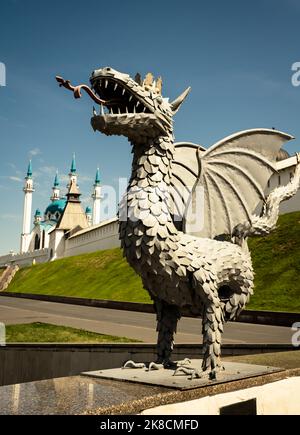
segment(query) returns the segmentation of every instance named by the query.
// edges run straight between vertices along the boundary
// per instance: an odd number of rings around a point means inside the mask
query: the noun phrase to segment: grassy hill
[[[276,230],[266,237],[260,237],[252,238],[249,242],[255,273],[255,293],[250,302],[249,308],[281,311],[287,311],[300,312],[300,212],[295,212],[280,216]]]
[[[128,265],[122,255],[122,251],[118,248],[113,250],[100,251],[93,253],[70,257],[52,262],[37,265],[22,269],[18,271],[8,289],[11,292],[19,292],[80,297],[136,302],[151,302],[148,294],[142,287],[140,279]]]
[[[93,298],[137,302],[151,302],[148,294],[142,287],[141,280],[127,264],[123,258],[120,249],[113,249],[64,259],[23,269],[18,272],[9,287],[8,291]],[[267,237],[251,239],[249,244],[252,254],[253,263],[256,274],[255,281],[255,294],[247,308],[280,311],[291,311],[300,312],[300,212],[295,212],[280,217],[276,231]]]

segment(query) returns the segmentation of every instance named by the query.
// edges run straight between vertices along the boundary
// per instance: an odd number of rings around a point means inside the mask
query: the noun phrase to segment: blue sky
[[[300,60],[299,37],[300,4],[298,0],[209,1],[189,0],[184,1],[170,0],[145,2],[133,0],[111,1],[91,0],[87,2],[76,0],[70,1],[4,0],[0,7],[0,61],[6,64],[7,87],[0,87],[0,254],[19,247],[23,201],[22,185],[28,160],[32,157],[36,189],[32,207],[44,210],[49,202],[53,177],[57,168],[60,174],[67,174],[73,151],[76,155],[80,188],[83,194],[83,202],[87,205],[97,165],[100,166],[102,184],[117,186],[117,178],[129,176],[131,161],[130,146],[125,138],[115,137],[110,138],[93,132],[90,126],[92,103],[87,96],[76,102],[70,92],[58,88],[54,76],[59,74],[75,83],[87,83],[92,69],[108,65],[130,74],[151,72],[164,78],[163,95],[173,99],[188,86],[193,90],[175,118],[175,133],[177,141],[186,140],[209,146],[219,139],[238,130],[257,127],[274,127],[292,134],[299,138],[286,147],[291,153],[300,148],[300,89],[291,85],[291,65]]]

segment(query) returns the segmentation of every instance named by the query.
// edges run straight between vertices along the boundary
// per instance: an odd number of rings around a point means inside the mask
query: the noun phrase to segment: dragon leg
[[[174,335],[176,332],[178,320],[179,320],[181,316],[180,311],[175,305],[170,305],[162,301],[157,300],[155,303],[155,307],[157,315],[157,329],[158,333],[157,346],[157,359],[156,364],[162,364],[166,368],[172,368],[177,366],[170,360],[171,354],[173,350],[174,340]]]
[[[223,369],[220,358],[221,354],[221,336],[223,332],[224,315],[223,308],[223,304],[219,297],[217,284],[215,279],[216,275],[211,272],[208,279],[207,272],[205,275],[203,270],[200,269],[194,273],[194,287],[201,299],[203,304],[202,326],[203,342],[203,355],[202,370],[205,371],[209,369],[211,370],[209,374],[210,379],[215,379],[217,373]]]
[[[203,324],[202,328],[203,338],[203,359],[202,368],[204,372],[208,369],[211,370],[209,375],[210,379],[215,379],[217,372],[223,370],[220,357],[221,355],[221,335],[223,331],[223,325],[224,319],[222,307],[220,303],[207,303],[204,308],[203,317]]]
[[[157,346],[157,358],[155,362],[150,362],[149,364],[141,363],[137,363],[131,360],[127,361],[122,368],[137,368],[151,370],[156,370],[164,368],[172,368],[176,369],[181,362],[175,363],[170,360],[171,355],[174,343],[174,335],[176,332],[178,320],[180,319],[181,315],[179,309],[174,305],[170,305],[157,299],[154,304],[157,316],[157,329],[158,333]],[[183,365],[190,363],[190,360],[186,359],[182,362]]]

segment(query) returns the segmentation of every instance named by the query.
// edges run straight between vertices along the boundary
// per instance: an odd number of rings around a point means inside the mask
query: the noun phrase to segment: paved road
[[[154,314],[133,312],[65,304],[0,296],[0,321],[6,324],[29,323],[37,321],[80,328],[100,333],[119,336],[124,336],[150,343],[156,341],[156,323]],[[223,337],[223,343],[291,343],[291,328],[262,325],[257,325],[242,323],[227,323]],[[201,319],[182,318],[179,323],[176,339],[176,343],[201,343]]]

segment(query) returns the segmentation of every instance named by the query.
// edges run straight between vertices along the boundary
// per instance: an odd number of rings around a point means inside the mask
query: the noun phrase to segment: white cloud
[[[42,154],[41,150],[37,147],[35,148],[34,148],[29,151],[29,155],[32,156],[36,156]]]
[[[19,221],[21,220],[21,216],[16,214],[0,214],[0,219],[7,220]]]
[[[22,182],[22,179],[18,177],[14,176],[9,176],[8,179],[12,181],[18,182]]]

